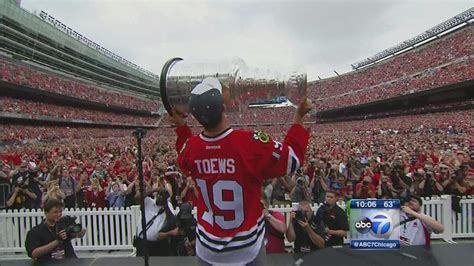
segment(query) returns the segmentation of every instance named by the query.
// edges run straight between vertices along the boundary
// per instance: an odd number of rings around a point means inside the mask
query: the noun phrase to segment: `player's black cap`
[[[191,113],[198,121],[201,124],[206,128],[212,128],[216,126],[220,123],[222,119],[223,107],[222,87],[219,81],[215,78],[206,78],[191,91],[190,104],[189,102]]]

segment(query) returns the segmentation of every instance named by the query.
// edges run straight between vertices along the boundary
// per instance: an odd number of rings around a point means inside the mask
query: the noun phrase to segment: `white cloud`
[[[318,75],[325,76],[334,70],[348,70],[350,64],[403,41],[471,7],[471,1],[343,1],[160,1],[127,0],[109,1],[99,1],[23,0],[21,5],[30,10],[43,10],[110,50],[158,74],[163,64],[167,59],[177,56],[205,61],[220,60],[224,58],[241,57],[251,66],[267,68],[306,69],[310,79],[315,79]]]

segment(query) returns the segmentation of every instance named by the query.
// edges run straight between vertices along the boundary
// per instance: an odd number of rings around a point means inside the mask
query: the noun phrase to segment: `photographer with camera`
[[[33,200],[37,199],[37,195],[31,191],[30,186],[30,180],[27,176],[23,177],[21,174],[15,181],[13,188],[13,192],[10,194],[9,198],[6,203],[6,206],[11,209],[18,209],[31,208],[33,204]]]
[[[465,178],[467,175],[466,170],[464,170],[468,168],[462,165],[459,169],[455,170],[450,170],[448,174],[446,174],[447,179],[446,177],[442,182],[442,186],[447,194],[457,195],[460,196],[464,195],[466,191],[468,186],[465,182]]]
[[[427,170],[425,173],[425,177],[423,181],[419,184],[419,189],[422,191],[421,196],[426,197],[430,197],[434,195],[441,195],[444,189],[442,185],[437,181],[433,172]]]
[[[317,203],[321,203],[324,201],[325,193],[329,188],[324,179],[323,176],[322,172],[318,169],[317,169],[313,178],[310,183],[310,187],[312,194],[313,198],[313,202]]]
[[[185,202],[180,205],[180,210],[177,216],[177,220],[178,234],[174,238],[176,245],[176,251],[178,256],[195,256],[196,234],[196,230],[197,222],[192,213],[193,206],[190,202]]]
[[[45,218],[42,223],[36,226],[29,231],[26,236],[25,245],[28,256],[37,262],[41,263],[54,261],[55,260],[61,260],[65,258],[77,258],[71,242],[72,239],[77,238],[82,238],[85,234],[85,229],[79,224],[75,223],[75,218],[68,216],[62,216],[64,206],[63,202],[57,199],[50,199],[45,204],[44,208]]]
[[[144,198],[146,223],[146,236],[147,240],[146,242],[150,256],[172,256],[176,254],[176,246],[173,240],[179,233],[179,228],[176,226],[177,220],[173,212],[170,208],[171,204],[169,201],[169,193],[165,188],[160,188],[157,192],[155,199],[148,197]],[[135,237],[133,244],[137,251],[136,256],[144,256],[144,241],[143,236],[144,232],[142,229],[140,222],[138,225],[138,236]],[[136,193],[136,201],[139,202],[140,193]]]
[[[369,176],[365,176],[362,181],[356,184],[355,193],[355,198],[360,199],[375,198],[375,187],[372,183],[372,178]]]
[[[286,233],[288,242],[294,242],[294,252],[299,255],[310,252],[314,250],[325,248],[325,241],[324,239],[325,235],[324,228],[317,222],[309,202],[305,201],[301,201],[298,205],[298,209],[290,213],[290,219]]]
[[[398,193],[398,191],[394,189],[393,183],[392,182],[388,176],[382,175],[382,176],[379,183],[377,187],[377,198],[382,199],[392,199],[397,197]]]
[[[410,195],[405,200],[404,206],[400,207],[402,212],[400,221],[400,241],[401,245],[411,246],[412,245],[421,245],[430,246],[431,237],[430,239],[431,232],[438,234],[442,233],[444,230],[444,226],[439,222],[427,215],[421,213],[421,207],[423,202],[421,198],[414,195]]]
[[[293,202],[310,201],[310,196],[308,191],[309,183],[307,179],[307,176],[304,176],[301,169],[297,169],[296,173],[292,178],[292,184],[296,184],[292,189],[290,193],[290,198],[292,203]]]
[[[26,160],[22,160],[20,166],[19,164],[18,168],[13,171],[11,171],[9,175],[10,177],[10,181],[13,187],[14,186],[17,184],[18,184],[18,179],[20,179],[20,183],[27,179],[28,179],[28,163]]]

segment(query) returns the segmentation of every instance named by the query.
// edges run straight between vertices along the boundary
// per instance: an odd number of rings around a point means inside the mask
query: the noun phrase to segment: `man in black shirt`
[[[325,245],[323,235],[324,237],[324,229],[317,223],[309,202],[305,201],[300,201],[297,211],[291,212],[290,217],[290,221],[288,227],[287,234],[287,238],[289,242],[294,242],[294,252],[298,254],[307,253],[319,249],[324,248]]]
[[[325,195],[326,203],[319,208],[315,217],[316,224],[324,224],[325,230],[325,247],[343,245],[344,237],[347,237],[347,233],[349,230],[348,223],[348,219],[345,211],[336,204],[337,200],[335,191],[331,190],[327,190]]]
[[[82,238],[85,233],[85,229],[83,229],[79,232],[73,235],[68,236],[65,229],[61,227],[58,223],[61,219],[64,206],[62,201],[55,199],[50,199],[45,204],[44,208],[45,216],[45,220],[40,224],[31,229],[27,234],[25,245],[28,256],[30,257],[38,263],[49,262],[66,258],[77,258],[71,242],[71,238]]]

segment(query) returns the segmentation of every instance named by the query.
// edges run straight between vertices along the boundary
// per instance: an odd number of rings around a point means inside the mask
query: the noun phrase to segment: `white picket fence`
[[[63,214],[67,215],[76,216],[78,220],[86,229],[86,235],[81,239],[72,240],[76,250],[133,250],[132,244],[133,238],[137,231],[137,224],[140,223],[141,216],[139,206],[133,206],[130,208],[122,209],[95,209],[65,210]],[[458,214],[454,213],[451,209],[451,196],[443,196],[438,198],[424,199],[423,211],[427,214],[444,224],[446,230],[441,234],[436,234],[432,235],[432,239],[442,239],[450,243],[453,238],[474,238],[474,221],[473,216],[474,198],[466,198],[461,200],[462,213]],[[18,211],[0,211],[0,253],[13,252],[25,252],[24,244],[27,232],[42,221],[44,215],[41,210],[22,210]],[[286,206],[274,206],[270,209],[284,213],[288,223],[290,212],[294,209],[288,205]],[[316,211],[320,206],[315,204],[312,209]],[[344,203],[339,206],[345,208]]]

